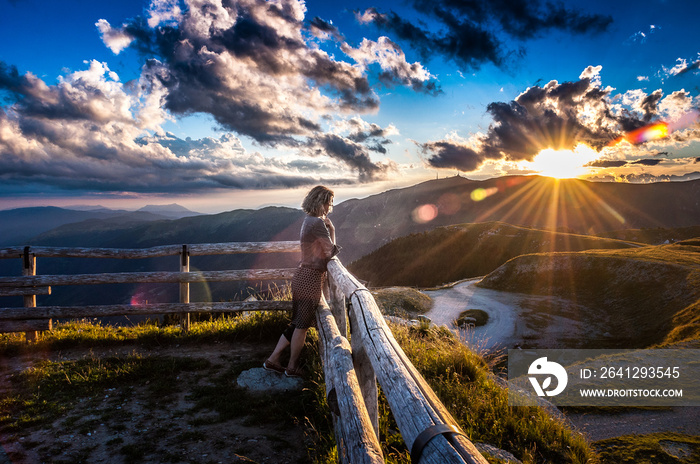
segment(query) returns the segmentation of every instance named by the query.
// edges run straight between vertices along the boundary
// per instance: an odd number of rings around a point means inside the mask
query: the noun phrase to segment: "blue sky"
[[[0,208],[34,205],[99,204],[124,207],[176,202],[199,211],[211,212],[272,204],[297,206],[307,188],[321,182],[334,188],[340,201],[455,173],[475,179],[514,174],[536,174],[622,182],[681,181],[700,177],[700,129],[698,125],[700,46],[694,32],[700,8],[697,1],[496,1],[484,0],[429,2],[425,0],[335,2],[176,0],[101,2],[85,1],[0,0]]]

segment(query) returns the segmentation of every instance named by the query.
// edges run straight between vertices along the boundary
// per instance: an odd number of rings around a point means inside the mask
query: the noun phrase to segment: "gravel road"
[[[451,288],[424,292],[433,299],[433,307],[427,314],[436,325],[444,325],[459,334],[466,344],[478,351],[488,352],[495,350],[513,349],[522,345],[532,348],[577,348],[608,339],[615,336],[606,331],[605,321],[582,321],[587,309],[565,300],[484,289],[475,286],[481,277],[460,282]],[[642,434],[660,432],[676,432],[700,436],[700,407],[675,407],[677,408],[644,410],[634,409],[610,413],[598,413],[592,408],[591,412],[566,414],[569,421],[591,441],[596,441],[629,434]],[[488,313],[490,321],[484,326],[465,330],[455,327],[454,320],[466,309],[480,309]]]

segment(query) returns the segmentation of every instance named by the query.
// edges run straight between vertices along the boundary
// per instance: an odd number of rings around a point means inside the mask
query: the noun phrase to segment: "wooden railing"
[[[397,343],[369,291],[335,258],[328,263],[328,286],[317,313],[317,321],[328,403],[332,412],[340,463],[384,463],[378,436],[378,382],[385,395],[414,463],[455,463],[484,464],[488,463],[465,435]],[[51,318],[75,318],[118,315],[269,310],[290,310],[292,302],[264,301],[190,303],[188,284],[195,282],[245,280],[290,279],[295,269],[269,269],[189,272],[189,256],[244,253],[299,252],[299,242],[270,242],[266,243],[239,243],[168,246],[145,249],[121,249],[24,247],[0,249],[0,258],[21,258],[23,262],[23,277],[0,277],[0,296],[19,295],[25,297],[25,308],[0,308],[0,331],[49,330]],[[57,306],[36,307],[35,295],[51,293],[51,286],[144,282],[181,284],[180,303],[145,304],[141,305]],[[180,254],[180,272],[141,272],[69,275],[36,275],[36,257],[124,258],[129,259],[150,258]]]

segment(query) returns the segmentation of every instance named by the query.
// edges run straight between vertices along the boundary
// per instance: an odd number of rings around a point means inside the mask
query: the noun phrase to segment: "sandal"
[[[263,363],[263,367],[265,370],[275,372],[280,374],[285,373],[285,368],[279,364],[272,361],[268,359]]]
[[[284,372],[287,377],[294,378],[302,378],[303,376],[302,371],[300,368],[292,369],[287,368]]]

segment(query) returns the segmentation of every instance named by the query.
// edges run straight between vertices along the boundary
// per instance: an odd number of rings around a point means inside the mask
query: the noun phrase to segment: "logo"
[[[541,385],[538,381],[538,377],[528,377],[535,390],[538,396],[555,396],[561,393],[566,387],[568,380],[567,372],[561,365],[555,362],[548,361],[546,356],[537,359],[529,366],[528,373],[534,375],[541,377],[546,375]],[[557,379],[556,388],[548,390],[552,382],[552,376]]]

